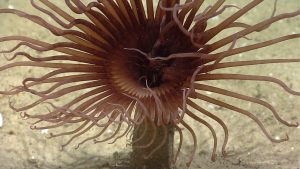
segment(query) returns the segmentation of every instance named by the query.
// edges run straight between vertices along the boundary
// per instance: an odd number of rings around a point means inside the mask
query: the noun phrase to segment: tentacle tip
[[[224,158],[228,157],[228,153],[224,150],[222,151],[222,155]]]
[[[20,115],[21,119],[25,120],[29,118],[29,115],[25,112],[20,112]]]
[[[291,123],[292,127],[299,127],[299,122],[297,122],[293,123],[295,124]]]
[[[80,145],[81,144],[77,144],[74,148],[75,150],[79,149]]]
[[[50,139],[54,137],[54,134],[52,133],[48,133],[50,134],[45,137],[48,139]]]
[[[9,98],[9,106],[12,110],[17,111],[17,107],[16,109],[14,106],[13,100],[12,102]]]
[[[38,126],[32,125],[31,124],[30,129],[34,130],[38,128],[36,127]]]
[[[186,165],[187,169],[189,169],[191,165],[191,162],[190,162],[186,163]]]
[[[288,141],[290,139],[288,134],[286,132],[286,136],[285,141]]]
[[[214,162],[216,161],[216,156],[215,155],[211,157],[211,161]]]
[[[3,53],[3,55],[7,61],[9,61],[13,60],[13,58],[9,58],[6,53]]]
[[[289,136],[286,132],[286,137],[284,138],[280,138],[277,136],[276,136],[274,141],[272,142],[279,143],[284,142],[289,140]]]

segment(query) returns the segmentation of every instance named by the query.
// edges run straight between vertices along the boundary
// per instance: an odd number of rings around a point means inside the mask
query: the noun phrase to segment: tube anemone
[[[218,0],[205,9],[201,9],[204,0],[187,0],[183,2],[176,0],[143,1],[139,0],[99,0],[85,4],[79,0],[65,0],[65,4],[73,13],[81,16],[86,19],[75,18],[48,0],[40,0],[40,4],[34,0],[30,0],[33,7],[53,20],[57,24],[53,25],[40,16],[30,14],[14,9],[0,9],[0,13],[6,13],[13,14],[33,22],[48,30],[55,36],[63,37],[65,41],[51,43],[24,36],[8,36],[0,38],[0,42],[19,41],[12,49],[0,52],[10,54],[7,60],[13,62],[0,67],[1,72],[12,68],[25,66],[45,68],[51,68],[49,72],[39,77],[33,77],[25,78],[20,86],[16,86],[8,91],[0,91],[4,95],[16,95],[23,92],[35,95],[40,99],[19,108],[10,103],[10,107],[17,112],[21,112],[22,117],[38,120],[30,127],[34,129],[49,129],[61,127],[68,125],[74,125],[76,129],[59,133],[51,133],[50,138],[66,135],[72,136],[62,147],[66,146],[93,128],[99,130],[98,134],[86,138],[80,141],[77,147],[88,141],[101,142],[113,142],[135,130],[132,142],[134,149],[148,149],[144,159],[151,159],[165,145],[170,141],[168,135],[176,130],[180,136],[179,148],[172,159],[172,163],[176,161],[185,137],[181,130],[185,130],[191,134],[193,142],[193,150],[185,166],[189,168],[196,152],[197,144],[195,129],[185,120],[186,116],[207,127],[213,136],[214,144],[211,159],[215,160],[218,140],[216,133],[211,124],[200,116],[205,115],[218,123],[224,131],[224,140],[222,144],[222,155],[226,156],[226,145],[228,141],[229,133],[227,126],[221,118],[196,103],[194,99],[204,101],[233,111],[248,117],[256,123],[263,133],[270,141],[278,143],[288,140],[288,136],[281,139],[274,139],[260,119],[252,113],[242,108],[203,94],[204,91],[215,93],[260,105],[271,111],[277,121],[289,127],[297,127],[299,123],[290,123],[282,118],[271,104],[265,101],[214,86],[201,83],[205,81],[228,80],[261,81],[268,82],[281,86],[287,93],[299,96],[300,92],[294,91],[282,81],[273,77],[253,75],[222,73],[214,73],[214,71],[235,67],[266,64],[300,62],[300,59],[272,59],[224,62],[224,59],[245,52],[261,48],[300,37],[299,33],[288,35],[242,47],[236,47],[236,43],[242,38],[250,40],[247,36],[255,32],[260,32],[266,29],[275,22],[300,15],[300,10],[276,15],[276,2],[271,18],[250,25],[238,21],[238,19],[259,5],[263,0],[253,0],[244,6],[225,5],[225,0]],[[226,11],[230,7],[237,11],[213,27],[207,26],[210,20]],[[39,52],[57,51],[59,54],[51,56],[35,56],[24,51],[17,51],[23,45]],[[41,104],[45,104],[49,107],[49,112],[42,114],[29,114],[23,112]],[[221,32],[237,26],[240,30],[226,37],[213,41]],[[112,135],[101,140],[97,140],[113,124],[117,125]],[[71,100],[63,105],[55,105],[53,100],[70,95]],[[14,61],[21,56],[25,57],[29,61]],[[40,85],[47,85],[48,89],[42,90],[38,89]],[[84,92],[79,96],[71,95],[78,91]]]

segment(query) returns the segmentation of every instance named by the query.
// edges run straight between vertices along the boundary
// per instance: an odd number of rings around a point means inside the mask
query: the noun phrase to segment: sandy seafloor
[[[196,101],[201,105],[221,117],[228,126],[230,137],[227,149],[230,155],[223,159],[220,150],[224,135],[220,126],[208,119],[216,130],[219,139],[218,156],[215,162],[210,162],[210,156],[212,149],[212,138],[208,129],[187,118],[190,125],[194,127],[198,141],[198,148],[191,169],[300,169],[300,128],[289,128],[277,122],[268,109],[254,104],[209,93],[203,93],[221,99],[250,111],[259,117],[274,137],[281,137],[288,133],[290,137],[290,141],[278,144],[271,143],[252,120],[229,110],[201,101]],[[66,141],[68,137],[60,137],[52,139],[46,139],[47,131],[34,131],[29,128],[30,121],[22,120],[19,115],[8,107],[9,97],[0,95],[0,112],[3,117],[3,124],[0,128],[0,169],[109,169],[115,166],[127,156],[130,149],[126,144],[126,138],[121,139],[112,145],[107,143],[95,144],[89,142],[83,145],[77,150],[73,148],[77,142],[71,144],[62,151],[58,148]],[[209,83],[223,88],[265,100],[272,104],[284,119],[295,121],[300,121],[300,97],[290,95],[277,85],[266,82],[222,81],[209,82]],[[300,91],[300,63],[293,63],[289,64],[278,64],[242,67],[221,70],[217,72],[224,72],[265,75],[275,77],[284,81],[291,88]],[[8,35],[21,35],[33,37],[42,40],[52,42],[59,40],[43,29],[29,21],[12,15],[0,14],[0,37]],[[275,58],[300,58],[300,39],[290,41],[243,54],[232,56],[230,60],[241,60]],[[292,19],[287,19],[275,24],[266,31],[250,35],[251,41],[243,40],[238,41],[238,46],[259,42],[276,37],[293,33],[300,33],[300,16]],[[0,72],[0,90],[7,90],[12,85],[19,85],[24,77],[32,77],[42,75],[46,70],[21,67]],[[250,24],[269,17],[272,11],[273,0],[267,0],[239,20]],[[29,0],[0,0],[0,8],[15,8],[38,14],[31,6]],[[176,164],[178,169],[184,168],[185,163],[190,155],[192,146],[191,137],[186,133],[184,137],[184,146]],[[279,0],[277,13],[290,12],[300,8],[300,0]],[[33,100],[33,96],[22,94],[11,98],[18,106]],[[236,9],[228,9],[227,13],[219,17],[214,18],[211,22],[219,22],[229,13],[236,11]],[[234,3],[241,7],[251,0],[236,1],[229,0],[225,3]],[[15,43],[0,43],[0,50],[10,49]],[[45,111],[42,105],[27,112],[33,113]],[[3,55],[0,55],[0,66],[7,63]],[[107,130],[104,136],[109,136],[113,130]],[[65,7],[64,2],[56,0],[60,6]],[[30,49],[24,47],[20,49],[32,53]],[[206,1],[206,6],[213,1]],[[231,31],[223,33],[224,37]],[[18,62],[25,58],[17,58]],[[178,136],[175,141],[178,142]],[[49,18],[44,17],[47,21]]]

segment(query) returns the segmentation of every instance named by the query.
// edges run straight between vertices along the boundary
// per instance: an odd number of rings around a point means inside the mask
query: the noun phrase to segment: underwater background
[[[257,115],[263,122],[274,137],[284,137],[287,132],[290,137],[290,141],[277,144],[270,142],[252,120],[230,110],[200,101],[199,104],[218,115],[229,127],[229,142],[227,148],[229,156],[225,158],[221,157],[221,149],[219,144],[217,161],[213,162],[209,161],[213,145],[212,137],[208,129],[190,120],[191,125],[197,127],[198,148],[191,169],[205,168],[216,169],[300,169],[300,128],[288,128],[277,122],[270,111],[258,105],[210,93],[205,93],[214,97],[242,107]],[[51,139],[46,138],[50,131],[46,130],[36,131],[29,128],[31,121],[22,120],[20,115],[9,108],[8,104],[10,99],[18,105],[29,103],[35,96],[20,94],[11,98],[0,94],[0,117],[3,122],[0,126],[0,169],[110,169],[125,162],[131,147],[125,145],[129,142],[125,137],[113,144],[88,142],[75,151],[76,141],[61,151],[59,146],[66,142],[69,136],[65,136]],[[281,88],[276,85],[267,82],[227,81],[206,82],[209,84],[265,100],[272,104],[284,119],[300,122],[300,97],[289,95]],[[222,69],[222,72],[239,73],[272,76],[282,80],[295,90],[300,91],[300,63],[285,63]],[[53,42],[60,39],[41,27],[25,19],[9,14],[0,14],[0,37],[11,35],[23,35],[49,42]],[[295,39],[268,47],[230,57],[225,60],[242,60],[276,58],[300,58],[300,39]],[[274,24],[268,29],[259,33],[250,34],[251,40],[244,40],[238,41],[237,46],[241,46],[251,43],[260,42],[293,33],[300,33],[300,16],[290,19],[286,19]],[[12,86],[21,84],[23,78],[42,75],[47,70],[25,67],[0,72],[0,90],[7,90]],[[274,0],[266,0],[239,20],[250,24],[258,22],[269,17],[272,13]],[[42,16],[39,12],[32,7],[29,0],[0,0],[0,8],[13,8]],[[277,13],[291,12],[300,8],[300,0],[278,0]],[[189,135],[185,135],[185,143],[176,165],[180,169],[184,166],[192,147],[192,141]],[[237,10],[231,7],[223,14],[210,20],[212,24],[220,22],[230,14]],[[222,128],[212,121],[207,119],[213,126],[217,132],[220,144],[223,140]],[[242,7],[251,0],[239,1],[235,0],[227,0],[226,3]],[[0,43],[0,50],[11,49],[15,43]],[[63,0],[50,0],[64,9],[68,10]],[[29,113],[47,111],[42,105],[32,109]],[[43,55],[23,46],[21,49],[36,55]],[[0,55],[0,66],[7,64],[4,55]],[[216,1],[207,0],[201,9],[203,10],[211,3]],[[107,130],[103,137],[110,135],[113,131]],[[224,31],[223,36],[237,30]],[[178,143],[179,139],[177,135],[174,141]],[[63,103],[64,99],[54,100]],[[46,21],[53,22],[45,16]],[[26,60],[21,57],[17,61]]]

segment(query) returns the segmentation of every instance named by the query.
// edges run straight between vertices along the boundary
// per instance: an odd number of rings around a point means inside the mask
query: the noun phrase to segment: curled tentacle
[[[286,141],[289,139],[288,135],[286,135],[286,138],[278,139],[272,137],[266,129],[261,121],[254,115],[250,113],[250,112],[232,105],[226,103],[212,98],[198,93],[196,95],[197,98],[210,102],[210,103],[218,105],[224,107],[242,114],[247,116],[256,122],[260,128],[269,140],[275,143],[278,143]]]
[[[179,143],[176,154],[175,154],[174,158],[174,162],[175,164],[177,160],[182,146],[183,140],[183,134],[181,128],[176,125],[175,124],[175,129],[178,131],[179,135]]]
[[[213,150],[211,158],[212,161],[215,161],[216,160],[216,156],[217,142],[217,138],[216,133],[212,126],[207,122],[201,118],[197,116],[193,113],[188,110],[186,113],[192,118],[199,122],[200,123],[204,125],[209,129],[213,136],[214,141]]]
[[[222,80],[226,79],[239,80],[243,80],[258,81],[262,81],[271,82],[276,84],[280,86],[287,92],[294,95],[300,95],[300,92],[296,91],[295,91],[290,88],[282,81],[278,79],[272,77],[266,76],[251,75],[235,74],[201,74],[203,75],[199,75],[196,77],[196,81],[209,80]]]
[[[188,162],[186,164],[187,168],[189,168],[192,162],[196,152],[197,146],[197,140],[196,135],[192,128],[183,120],[182,119],[181,124],[187,129],[189,129],[187,130],[191,133],[193,140],[193,145],[194,143],[191,155]]]
[[[219,88],[202,84],[195,84],[197,90],[203,90],[217,93],[232,97],[247,101],[251,102],[256,103],[265,107],[270,110],[278,121],[285,125],[289,127],[298,127],[298,123],[290,123],[280,117],[278,113],[274,108],[273,106],[266,102],[262,100],[247,96],[233,92]]]

